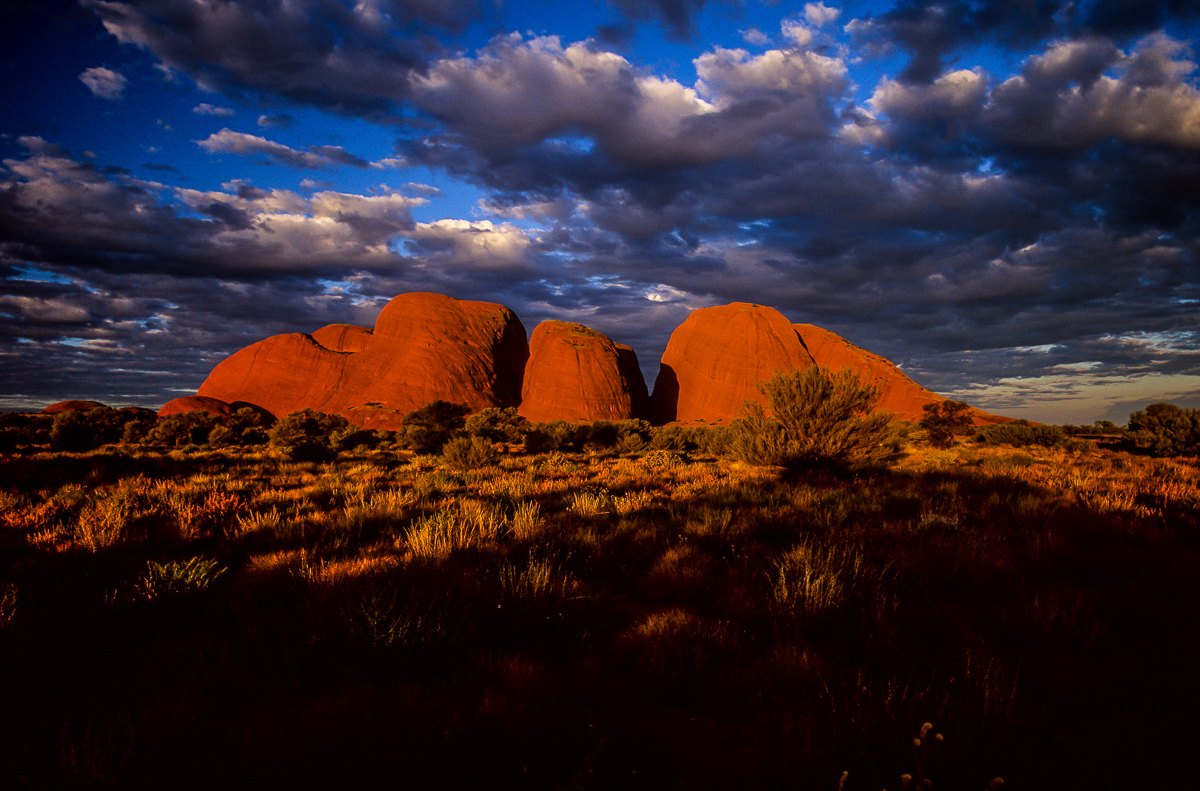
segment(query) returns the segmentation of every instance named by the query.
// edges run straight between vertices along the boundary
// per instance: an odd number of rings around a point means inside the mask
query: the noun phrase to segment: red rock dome
[[[893,413],[897,419],[918,421],[924,417],[923,405],[947,400],[946,398],[917,384],[894,364],[885,358],[856,346],[831,331],[809,324],[795,324],[795,328],[801,340],[819,366],[834,371],[850,368],[856,372],[864,382],[880,387],[881,396],[876,408]],[[975,425],[1010,421],[1012,419],[997,416],[972,408],[970,414]]]
[[[568,420],[573,421],[622,420],[642,415],[646,402],[646,388],[632,348],[616,344],[603,334],[579,324],[551,320],[540,323],[531,333],[529,359],[525,369],[521,403],[518,413],[532,421]]]
[[[39,411],[43,414],[54,414],[67,411],[88,411],[99,408],[107,408],[107,405],[96,401],[84,400],[67,400],[54,403]]]
[[[235,410],[229,403],[215,398],[200,396],[187,396],[174,399],[166,403],[157,413],[159,417],[196,411],[201,411],[216,415],[222,418],[232,415]]]
[[[201,386],[197,394],[229,402],[244,401],[261,406],[278,417],[307,408],[344,415],[357,424],[378,428],[397,428],[401,416],[437,399],[463,404],[475,410],[493,406],[516,406],[520,399],[522,375],[528,352],[524,327],[511,309],[492,303],[463,301],[436,294],[413,293],[395,297],[382,309],[374,331],[350,325],[330,325],[311,335],[297,333],[273,336],[237,352],[218,365]]]
[[[765,402],[757,387],[778,371],[810,367],[814,361],[789,321],[775,309],[757,304],[733,303],[728,305],[695,310],[673,333],[664,352],[652,399],[652,411],[656,422],[722,422],[737,418],[746,400]]]

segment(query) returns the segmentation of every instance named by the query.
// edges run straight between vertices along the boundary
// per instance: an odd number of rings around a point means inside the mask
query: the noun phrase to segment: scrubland
[[[935,788],[984,790],[1000,776],[1011,789],[1190,788],[1200,734],[1200,471],[1195,460],[1152,459],[1079,442],[1068,448],[986,447],[964,439],[941,451],[916,438],[890,464],[872,469],[754,467],[692,451],[501,453],[485,468],[454,472],[441,457],[394,450],[348,451],[327,462],[292,462],[263,447],[161,452],[115,445],[85,453],[43,453],[0,459],[0,762],[6,787],[241,787],[898,789],[930,778]]]

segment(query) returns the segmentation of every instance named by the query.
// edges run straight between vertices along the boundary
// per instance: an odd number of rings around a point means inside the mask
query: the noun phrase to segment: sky
[[[738,301],[770,304],[794,322],[817,324],[893,361],[920,384],[994,413],[1052,423],[1118,422],[1156,400],[1200,407],[1200,4],[1190,0],[851,0],[838,4],[741,0],[42,0],[0,9],[0,409],[34,409],[65,398],[154,407],[195,390],[220,359],[264,337],[342,322],[371,326],[386,300],[412,290],[503,303],[530,329],[546,318],[581,322],[635,348],[650,386],[671,331],[694,309]]]

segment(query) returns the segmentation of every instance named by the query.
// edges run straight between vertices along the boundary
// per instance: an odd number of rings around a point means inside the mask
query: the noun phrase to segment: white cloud
[[[756,46],[767,46],[770,42],[770,37],[757,28],[751,28],[741,31],[742,39],[749,44]]]
[[[303,151],[261,137],[232,131],[226,127],[206,139],[194,141],[209,153],[232,153],[240,155],[250,155],[259,154],[267,156],[281,164],[299,168],[320,169],[340,164],[363,168],[371,164],[353,155],[338,146],[319,146]]]
[[[93,67],[87,69],[79,75],[79,78],[95,96],[110,100],[120,99],[128,80],[122,75],[104,67]]]
[[[197,114],[204,115],[210,115],[220,117],[231,117],[236,114],[233,109],[226,107],[215,106],[208,103],[199,103],[192,111]]]
[[[802,22],[795,20],[785,20],[781,26],[781,31],[784,37],[798,47],[804,48],[810,45],[813,39],[813,31]]]
[[[826,6],[821,2],[810,2],[805,5],[804,13],[807,20],[816,27],[820,27],[830,23],[837,19],[841,12],[840,8]]]

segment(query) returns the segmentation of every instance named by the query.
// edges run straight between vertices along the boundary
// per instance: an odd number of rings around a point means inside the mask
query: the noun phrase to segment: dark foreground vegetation
[[[768,469],[718,457],[685,436],[614,424],[509,433],[503,414],[447,433],[439,455],[401,448],[399,439],[342,435],[341,446],[294,451],[301,443],[162,446],[121,443],[82,453],[24,448],[0,460],[0,759],[6,788],[355,787],[589,789],[839,789],[897,789],[905,773],[943,788],[981,791],[1002,776],[1008,789],[1195,789],[1195,748],[1200,741],[1200,473],[1194,460],[1164,460],[1104,449],[1088,439],[1046,442],[958,437],[939,450],[920,429],[892,439],[886,466],[852,469],[815,462]]]

